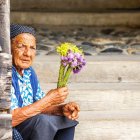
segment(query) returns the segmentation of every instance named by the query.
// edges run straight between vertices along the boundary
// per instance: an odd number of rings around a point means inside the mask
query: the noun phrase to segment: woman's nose
[[[27,47],[24,51],[24,55],[29,56],[31,56],[32,52],[31,54],[31,50],[30,47]]]

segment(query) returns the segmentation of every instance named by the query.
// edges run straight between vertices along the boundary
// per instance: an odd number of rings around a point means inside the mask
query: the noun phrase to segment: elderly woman
[[[13,66],[12,67],[12,78],[11,99],[12,121],[12,125],[13,129],[17,131],[21,136],[23,140],[73,140],[75,127],[79,123],[75,120],[78,118],[79,106],[75,102],[71,102],[66,104],[64,102],[68,95],[68,88],[64,87],[56,89],[51,90],[46,94],[41,90],[40,85],[34,70],[31,66],[36,53],[36,43],[35,32],[33,28],[16,24],[12,24],[10,28],[11,43],[12,59]],[[19,139],[18,136],[14,134],[14,139]]]

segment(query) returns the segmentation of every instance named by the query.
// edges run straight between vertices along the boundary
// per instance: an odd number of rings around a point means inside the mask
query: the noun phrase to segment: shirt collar
[[[12,66],[16,72],[18,78],[23,81],[24,77],[30,77],[31,73],[31,68],[30,67],[26,69],[23,70],[22,73],[23,71],[23,76],[22,76],[19,74],[14,66]]]

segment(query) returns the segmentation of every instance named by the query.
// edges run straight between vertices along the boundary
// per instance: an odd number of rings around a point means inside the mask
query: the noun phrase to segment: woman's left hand
[[[74,102],[70,102],[66,104],[63,106],[63,112],[64,116],[65,116],[70,119],[72,120],[76,120],[78,118],[78,114],[80,110],[80,108],[78,104]]]

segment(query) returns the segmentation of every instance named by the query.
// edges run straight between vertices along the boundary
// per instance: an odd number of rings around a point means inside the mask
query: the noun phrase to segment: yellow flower
[[[62,56],[66,56],[68,51],[69,50],[70,50],[75,53],[78,53],[83,54],[83,51],[80,49],[75,45],[71,43],[65,42],[67,43],[62,43],[61,45],[57,47],[57,52]]]

